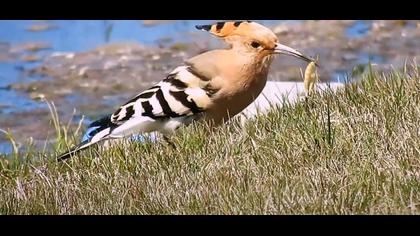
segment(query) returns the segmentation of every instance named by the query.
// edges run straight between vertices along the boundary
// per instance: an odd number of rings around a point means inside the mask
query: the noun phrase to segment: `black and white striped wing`
[[[193,119],[199,114],[206,110],[211,102],[211,94],[206,90],[209,80],[204,79],[192,71],[191,67],[186,66],[182,66],[177,68],[162,81],[154,86],[139,94],[123,105],[114,113],[111,116],[111,122],[117,126],[111,133],[111,136],[125,136],[134,133],[148,132],[155,131],[168,132]]]

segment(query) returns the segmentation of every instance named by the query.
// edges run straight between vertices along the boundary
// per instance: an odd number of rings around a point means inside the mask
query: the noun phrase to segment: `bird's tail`
[[[83,138],[82,142],[79,144],[75,146],[68,151],[62,154],[57,157],[57,161],[62,161],[67,159],[71,157],[75,154],[87,148],[92,145],[104,140],[108,139],[111,132],[113,128],[113,124],[109,124],[109,116],[106,116],[99,120],[94,122],[88,127],[88,131]]]
[[[68,151],[62,154],[57,157],[57,161],[59,161],[59,162],[67,159],[71,157],[78,152],[81,151],[94,144],[95,143],[90,142],[90,140],[88,140],[83,142],[78,145],[75,146]]]

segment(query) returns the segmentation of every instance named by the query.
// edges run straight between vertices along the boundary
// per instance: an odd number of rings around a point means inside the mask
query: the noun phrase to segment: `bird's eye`
[[[258,42],[252,42],[251,45],[253,48],[257,48],[261,46]]]

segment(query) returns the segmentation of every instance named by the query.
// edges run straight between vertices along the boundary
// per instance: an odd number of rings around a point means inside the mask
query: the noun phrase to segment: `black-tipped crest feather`
[[[226,23],[230,23],[227,21],[225,22],[216,22],[215,24],[199,25],[195,25],[196,29],[204,31],[211,31],[212,26],[214,25],[216,26],[216,30],[220,31],[224,26]],[[253,21],[245,20],[247,21],[234,21],[233,24],[235,27],[239,27],[241,23],[245,22],[250,23]]]
[[[211,25],[197,25],[195,26],[198,30],[209,31],[210,31],[211,27]]]

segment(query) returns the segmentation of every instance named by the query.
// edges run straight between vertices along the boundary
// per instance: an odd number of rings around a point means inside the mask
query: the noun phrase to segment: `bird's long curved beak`
[[[279,43],[277,43],[275,48],[274,49],[274,53],[277,54],[281,54],[290,55],[298,58],[308,62],[315,62],[315,64],[317,64],[314,59],[311,58],[292,48],[281,44]]]

